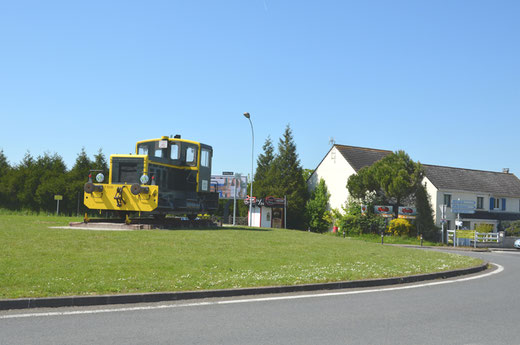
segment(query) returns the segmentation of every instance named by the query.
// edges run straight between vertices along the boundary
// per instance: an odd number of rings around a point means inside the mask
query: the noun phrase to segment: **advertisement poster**
[[[415,219],[417,214],[417,211],[415,207],[405,207],[401,206],[398,210],[398,216],[399,218],[410,219]]]
[[[245,199],[247,196],[247,177],[243,176],[236,174],[238,175],[212,175],[211,179],[210,192],[219,192],[219,199],[234,199],[234,193],[236,190],[236,199]]]
[[[377,205],[375,206],[374,207],[374,213],[380,215],[384,217],[393,217],[393,206]]]

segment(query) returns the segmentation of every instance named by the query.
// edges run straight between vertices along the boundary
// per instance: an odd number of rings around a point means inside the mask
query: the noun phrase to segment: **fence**
[[[235,222],[236,225],[243,225],[247,226],[248,224],[248,217],[236,217]],[[233,216],[231,215],[230,214],[227,218],[223,217],[222,220],[224,224],[233,224]]]
[[[475,249],[478,243],[500,243],[501,239],[500,233],[479,233],[475,231],[459,230],[460,231],[452,230],[447,230],[448,236],[448,243],[453,243],[453,246],[470,246],[472,241]],[[468,232],[470,233],[473,232],[473,236],[469,237]],[[457,233],[464,234],[458,238]]]

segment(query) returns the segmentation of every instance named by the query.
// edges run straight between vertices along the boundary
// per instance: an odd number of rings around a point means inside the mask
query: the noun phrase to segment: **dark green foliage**
[[[9,175],[11,171],[11,167],[8,162],[3,150],[0,150],[0,207],[6,208],[8,203],[9,198],[8,187],[8,181]]]
[[[518,221],[505,221],[501,223],[502,227],[506,233],[507,236],[520,236],[520,221],[516,220]]]
[[[83,148],[78,156],[72,170],[68,170],[61,156],[57,154],[45,153],[35,159],[28,151],[19,165],[10,167],[5,156],[0,150],[0,207],[12,210],[28,210],[36,212],[54,213],[56,209],[55,195],[62,195],[63,199],[60,203],[60,213],[73,214],[84,211],[83,200],[83,184],[87,182],[90,169],[102,170],[108,173],[107,161],[101,150],[94,157],[94,162],[89,158]]]
[[[371,166],[363,168],[356,174],[351,176],[346,184],[351,196],[369,205],[369,216],[374,203],[394,206],[395,215],[397,218],[398,206],[404,206],[415,205],[417,209],[417,217],[410,235],[423,235],[426,240],[438,240],[438,232],[434,223],[433,214],[428,193],[421,183],[424,176],[422,165],[411,160],[409,156],[403,151],[398,151],[385,157]],[[357,215],[350,212],[351,216],[350,224],[354,224],[354,228],[365,232],[366,226],[358,226],[356,222],[362,222],[356,219]]]
[[[433,216],[433,212],[430,200],[430,197],[427,192],[425,186],[421,184],[418,187],[415,194],[415,203],[417,210],[417,216],[414,223],[415,223],[418,235],[422,234],[425,239],[431,241],[439,241],[439,234],[438,229],[435,225],[435,222]]]
[[[72,209],[76,209],[76,212],[81,214],[87,210],[83,203],[84,194],[83,189],[84,184],[88,181],[90,170],[93,170],[93,163],[87,155],[83,147],[76,159],[75,163],[68,175],[68,186],[66,194],[66,198],[71,202]],[[95,175],[91,177],[94,179]],[[78,200],[79,202],[79,208],[78,205]]]
[[[38,183],[34,192],[34,198],[39,210],[49,212],[56,209],[56,202],[54,199],[54,195],[63,195],[66,190],[66,179],[67,169],[61,157],[56,154],[52,155],[46,153],[42,156],[38,157],[35,166]]]
[[[257,162],[258,166],[255,176],[253,191],[254,196],[261,198],[268,196],[273,196],[281,198],[287,197],[287,223],[285,227],[295,229],[305,229],[304,214],[305,206],[308,196],[307,189],[303,174],[303,170],[300,164],[292,134],[291,128],[287,125],[286,129],[278,144],[278,153],[274,155],[274,149],[270,138],[267,139],[263,147],[263,152],[259,157]]]
[[[96,155],[94,155],[94,160],[91,165],[93,170],[100,170],[104,174],[106,178],[108,178],[107,174],[109,171],[109,167],[105,156],[103,153],[101,147]],[[84,152],[84,148],[83,151],[81,152]]]
[[[361,212],[361,202],[352,199],[348,201],[347,206],[343,209],[344,213],[337,216],[336,224],[339,228],[340,233],[344,230],[347,234],[354,235],[374,233],[379,234],[385,230],[385,219],[376,215],[371,211],[373,208],[373,204],[368,205],[368,211],[364,216]]]
[[[329,200],[330,196],[328,192],[327,187],[324,180],[321,178],[316,188],[312,192],[309,200],[307,201],[305,209],[305,217],[307,221],[309,227],[311,231],[321,233],[325,232],[329,229],[330,223],[328,214]]]
[[[393,205],[396,213],[399,206],[403,206],[405,202],[409,204],[414,199],[414,195],[423,178],[424,174],[421,164],[413,162],[408,155],[403,151],[398,151],[387,156],[370,166],[362,169],[356,174],[352,175],[347,182],[347,187],[351,196],[363,200],[366,198],[367,193],[375,193],[377,199],[386,204]]]
[[[304,210],[308,195],[306,183],[303,177],[303,171],[296,150],[296,146],[293,139],[292,132],[288,124],[282,138],[280,138],[278,146],[278,153],[273,162],[274,174],[275,178],[273,182],[276,188],[277,196],[282,197],[287,196],[287,228],[298,229],[304,229]]]
[[[313,173],[315,171],[311,169],[303,169],[303,176],[305,181],[307,182],[307,181]]]
[[[273,145],[271,140],[268,136],[263,146],[263,153],[258,156],[257,162],[257,166],[254,179],[254,186],[253,194],[259,198],[264,198],[271,195],[276,196],[277,191],[275,185],[276,174],[273,163],[275,158]],[[248,191],[250,190],[250,186],[248,186]]]

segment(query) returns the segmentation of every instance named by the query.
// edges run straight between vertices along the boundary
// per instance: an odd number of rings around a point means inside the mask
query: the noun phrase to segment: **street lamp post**
[[[251,178],[250,195],[249,214],[248,225],[252,227],[252,212],[253,192],[253,180],[254,176],[253,174],[254,154],[254,132],[252,123],[249,112],[245,112],[243,115],[249,120],[251,126],[252,136],[252,153],[251,174]]]

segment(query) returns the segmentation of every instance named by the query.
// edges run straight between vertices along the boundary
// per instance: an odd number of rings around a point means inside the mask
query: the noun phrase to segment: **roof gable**
[[[358,147],[342,145],[334,145],[337,149],[357,173],[361,168],[369,166],[380,160],[386,156],[392,153],[392,151],[375,149]]]

